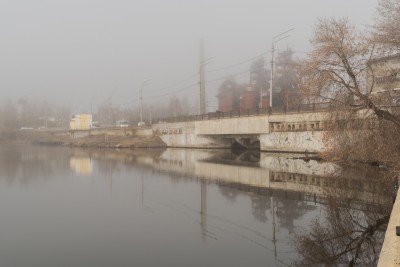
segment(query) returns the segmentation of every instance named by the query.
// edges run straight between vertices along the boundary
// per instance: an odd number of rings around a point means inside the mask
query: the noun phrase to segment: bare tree
[[[375,47],[373,39],[368,37],[367,33],[360,32],[345,19],[322,19],[317,22],[315,32],[311,41],[313,48],[307,59],[302,65],[302,77],[301,90],[310,99],[327,103],[331,109],[331,123],[327,129],[327,138],[331,143],[331,148],[326,155],[338,160],[385,160],[394,162],[400,157],[399,153],[400,143],[392,137],[399,135],[400,123],[400,117],[395,109],[382,104],[382,99],[374,90],[376,83],[375,73],[377,69],[374,65]]]
[[[311,41],[314,49],[310,54],[308,60],[304,62],[302,70],[303,84],[302,83],[303,92],[331,102],[335,108],[342,106],[343,107],[353,106],[356,99],[359,108],[366,108],[371,110],[379,117],[390,121],[400,127],[400,118],[394,115],[386,109],[380,107],[376,102],[372,93],[375,84],[373,70],[370,63],[373,59],[374,53],[374,47],[367,38],[350,24],[347,19],[320,19],[317,24],[313,39]],[[366,78],[370,75],[369,79]]]
[[[378,2],[376,22],[374,26],[373,37],[374,35],[375,42],[383,46],[387,53],[387,50],[391,51],[396,52],[400,51],[400,0],[381,0]]]

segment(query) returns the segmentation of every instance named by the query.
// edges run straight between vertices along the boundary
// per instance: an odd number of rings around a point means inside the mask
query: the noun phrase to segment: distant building
[[[225,80],[219,88],[218,101],[218,111],[223,112],[227,112],[241,110],[269,109],[270,105],[270,84],[271,78],[268,71],[264,67],[265,63],[262,59],[252,63],[250,74],[250,79],[248,84],[239,85],[231,79]],[[291,58],[293,53],[290,49],[278,54],[275,67],[275,74],[274,74],[272,99],[273,107],[282,110],[293,109],[299,106],[301,100],[299,90],[300,75],[297,66],[297,62]]]
[[[369,63],[370,69],[367,76],[367,90],[371,90],[373,95],[375,96],[377,102],[382,104],[389,105],[400,105],[400,54],[396,54],[389,56],[380,58],[372,60]]]
[[[92,115],[90,114],[77,114],[73,116],[72,117],[70,120],[70,129],[88,129],[92,128]]]
[[[257,109],[257,108],[259,101],[259,92],[255,91],[254,87],[252,85],[248,85],[246,88],[246,90],[241,94],[240,99],[240,110],[250,110]]]
[[[229,112],[233,110],[234,110],[234,94],[233,90],[224,90],[219,93],[217,97],[218,97],[218,111],[223,112]]]
[[[371,71],[369,72],[368,79],[368,87],[373,86],[372,92],[379,92],[389,90],[396,88],[400,88],[400,54],[399,54],[389,56],[380,58],[370,61],[370,65],[372,72],[373,70],[373,75],[371,75]],[[374,82],[374,84],[371,83]]]
[[[239,109],[240,101],[240,96],[243,91],[243,88],[239,86],[236,82],[231,79],[228,79],[223,82],[219,88],[219,94],[217,95],[218,99],[218,111],[223,112],[229,112],[234,111]]]

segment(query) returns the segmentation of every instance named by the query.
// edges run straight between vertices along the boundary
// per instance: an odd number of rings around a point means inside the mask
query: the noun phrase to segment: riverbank
[[[157,136],[152,135],[150,136],[119,136],[103,134],[101,135],[94,135],[73,139],[63,143],[66,145],[76,147],[106,148],[163,148],[167,145]]]
[[[50,131],[42,130],[34,130],[30,131],[12,131],[1,134],[0,143],[48,145],[79,147],[104,148],[163,148],[167,146],[158,136],[150,135],[120,135],[104,134],[90,135],[83,137],[71,139],[69,133],[64,130],[56,130]]]

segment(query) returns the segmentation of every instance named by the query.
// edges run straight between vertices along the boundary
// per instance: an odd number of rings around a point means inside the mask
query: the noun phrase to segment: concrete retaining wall
[[[230,139],[220,139],[209,137],[200,137],[193,133],[187,133],[185,134],[179,134],[181,135],[173,134],[165,134],[160,136],[164,143],[166,143],[168,147],[177,147],[198,148],[231,148],[231,143]]]
[[[165,123],[157,124],[153,126],[153,132],[159,136],[169,147],[179,147],[202,148],[229,148],[231,144],[230,140],[219,137],[215,138],[207,136],[199,136],[196,132],[195,122],[178,122],[174,123]]]
[[[383,245],[381,251],[379,261],[377,267],[400,267],[400,236],[396,236],[396,226],[400,226],[400,189],[397,194],[396,202],[394,204],[390,218],[390,220],[387,228]]]
[[[323,131],[304,131],[302,132],[274,132],[267,134],[260,134],[260,149],[263,151],[294,152],[309,152],[316,153],[324,151],[323,136]]]

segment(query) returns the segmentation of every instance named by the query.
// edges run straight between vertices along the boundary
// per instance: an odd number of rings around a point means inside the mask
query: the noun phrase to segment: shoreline
[[[3,133],[0,137],[0,144],[27,144],[49,146],[85,147],[92,148],[167,148],[166,144],[158,136],[150,135],[120,135],[102,134],[90,135],[83,137],[71,139],[68,131],[57,132],[47,131],[11,131],[13,132]]]

